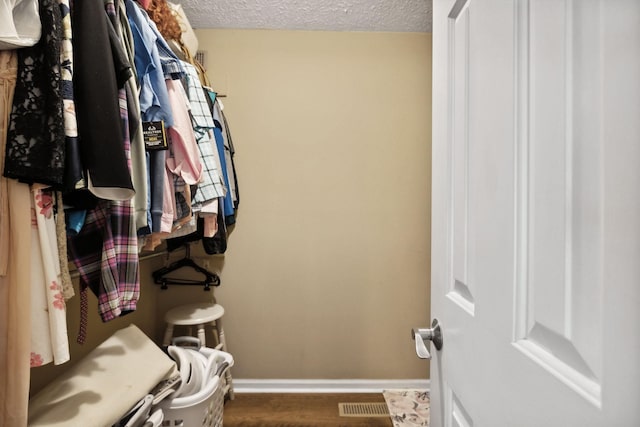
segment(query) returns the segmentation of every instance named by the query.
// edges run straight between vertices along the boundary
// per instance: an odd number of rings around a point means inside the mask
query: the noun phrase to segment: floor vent
[[[339,415],[342,417],[389,417],[389,411],[386,403],[338,403],[339,411]]]

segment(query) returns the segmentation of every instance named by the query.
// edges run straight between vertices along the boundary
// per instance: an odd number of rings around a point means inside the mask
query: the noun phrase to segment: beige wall
[[[221,271],[222,285],[214,291],[225,310],[224,323],[229,349],[236,359],[233,377],[248,379],[416,379],[428,377],[428,363],[416,359],[409,329],[429,324],[431,69],[431,34],[199,30],[200,49],[206,51],[208,74],[215,89],[229,96],[223,100],[236,147],[236,159],[241,195],[238,223],[230,237],[227,255],[207,258],[208,264]],[[143,292],[138,312],[103,325],[95,312],[95,298],[90,303],[89,341],[85,346],[71,345],[74,362],[116,330],[133,322],[159,342],[163,332],[162,313],[180,303],[210,299],[212,295],[191,287],[172,287],[164,292],[151,283],[150,272],[162,265],[162,259],[144,261],[142,270]],[[70,365],[56,366],[33,369],[33,392]],[[77,329],[78,299],[74,297],[69,306],[70,336],[74,340]],[[196,256],[205,255],[197,244]]]
[[[428,324],[430,237],[431,34],[198,30],[200,49],[206,51],[208,74],[215,89],[229,96],[223,100],[237,150],[236,159],[242,200],[236,229],[232,233],[222,275],[223,284],[215,294],[226,309],[225,324],[229,348],[236,358],[235,376],[239,378],[403,379],[427,377],[428,363],[416,359],[409,328]]]

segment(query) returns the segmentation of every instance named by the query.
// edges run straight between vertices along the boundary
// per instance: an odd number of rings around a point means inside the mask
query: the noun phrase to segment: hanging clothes
[[[165,81],[165,75],[160,58],[158,36],[153,30],[151,21],[143,10],[133,0],[125,0],[125,6],[134,45],[135,58],[134,62],[137,75],[139,89],[139,102],[142,120],[146,122],[163,121],[166,128],[174,124],[169,102]],[[153,232],[160,232],[162,226],[166,154],[164,150],[155,150],[146,152],[148,175],[148,197],[147,218],[148,226],[141,228],[140,233],[144,235]]]
[[[203,166],[203,177],[199,183],[193,198],[193,208],[202,219],[204,224],[203,237],[213,237],[218,230],[217,223],[218,208],[219,204],[217,199],[225,195],[225,189],[213,133],[215,126],[210,108],[207,100],[207,96],[200,81],[198,70],[190,63],[182,62],[187,73],[185,77],[185,84],[189,100],[192,124]]]
[[[0,175],[0,243],[8,250],[0,252],[0,258],[4,267],[0,273],[0,427],[26,427],[28,406],[30,378],[31,323],[30,310],[24,309],[30,305],[30,286],[24,286],[31,282],[30,251],[30,195],[28,185]],[[0,51],[0,168],[4,166],[6,136],[9,117],[17,75],[17,53],[13,51]]]
[[[180,81],[168,79],[166,81],[171,107],[174,114],[174,123],[169,129],[169,134],[173,145],[170,149],[171,153],[171,157],[167,160],[167,165],[170,171],[174,174],[181,177],[188,185],[195,185],[200,181],[203,169],[198,148],[193,131],[188,107],[189,103],[183,87]]]
[[[77,124],[73,91],[73,56],[71,14],[68,0],[58,0],[58,5],[60,10],[62,27],[61,36],[60,61],[61,67],[61,78],[60,82],[63,101],[63,111],[65,142],[65,157],[63,189],[70,190],[85,187],[84,174],[80,156],[80,152],[77,129]],[[60,274],[60,283],[66,301],[75,295],[68,267],[64,213],[64,209],[59,209],[56,219],[58,253],[64,256],[59,256]],[[62,195],[60,191],[55,199],[62,201]]]
[[[40,15],[42,23],[42,38],[35,46],[18,50],[18,58],[19,74],[14,96],[7,141],[4,176],[29,183],[41,183],[61,188],[64,176],[65,144],[62,95],[60,89],[60,43],[62,35],[62,25],[60,8],[55,0],[41,0],[40,5]]]
[[[224,196],[225,192],[221,172],[218,168],[216,159],[217,153],[214,149],[213,142],[213,130],[215,126],[210,108],[196,69],[193,65],[183,62],[186,73],[186,79],[187,95],[189,100],[192,125],[203,165],[203,179],[198,184],[198,188],[194,197],[194,204],[200,211],[203,206],[212,202],[216,199]]]
[[[232,193],[232,198],[235,210],[237,210],[239,206],[240,200],[238,181],[234,158],[235,154],[235,149],[232,138],[227,119],[223,110],[222,104],[220,104],[219,114],[222,120],[221,123],[225,140],[226,154],[229,160],[227,164],[231,166],[229,173],[231,175],[230,184],[230,190]],[[235,217],[234,222],[235,224]]]
[[[81,339],[86,331],[87,289],[97,294],[99,314],[104,322],[135,310],[140,292],[138,234],[156,232],[155,238],[191,233],[196,227],[202,238],[216,239],[215,253],[226,251],[226,225],[233,223],[238,202],[232,143],[221,108],[210,105],[200,79],[204,69],[179,61],[143,8],[134,0],[40,0],[38,12],[42,22],[42,40],[36,45],[11,54],[20,60],[16,75],[0,77],[4,95],[5,81],[18,82],[18,87],[11,86],[11,108],[3,108],[10,137],[3,136],[1,171],[11,178],[0,178],[0,280],[8,284],[0,292],[0,322],[15,326],[15,319],[21,319],[22,341],[0,324],[0,346],[14,345],[23,353],[22,365],[16,365],[16,375],[0,382],[0,400],[6,399],[9,388],[4,385],[20,377],[28,367],[52,362],[61,363],[69,359],[64,300],[74,294],[68,271],[68,260],[74,263],[79,273],[81,289]],[[143,122],[163,120],[168,136],[168,151],[147,152],[142,136]],[[69,210],[69,225],[82,217],[75,231],[67,234],[63,210],[54,215],[51,200],[61,200],[60,190],[73,210]],[[16,298],[32,306],[31,315],[8,309]],[[0,356],[0,367],[10,367],[15,352]],[[21,290],[14,286],[18,282],[32,284]],[[31,182],[30,189],[15,179]],[[14,259],[14,252],[27,261]],[[20,242],[13,239],[21,233]]]
[[[126,10],[135,48],[135,67],[140,88],[140,104],[143,121],[164,121],[166,127],[172,126],[173,122],[165,81],[165,74],[159,50],[160,43],[157,31],[154,31],[155,26],[144,11],[132,0],[126,0]],[[166,68],[172,67],[167,61]]]
[[[147,214],[149,203],[148,172],[145,146],[143,136],[141,110],[138,92],[137,71],[135,67],[134,41],[126,12],[126,6],[124,0],[118,0],[116,5],[113,0],[107,0],[106,7],[113,3],[116,17],[113,24],[124,48],[131,67],[132,73],[125,86],[127,101],[129,131],[131,150],[131,172],[132,182],[136,193],[133,199],[135,218],[136,230],[149,229],[149,220]]]
[[[214,138],[210,141],[214,144],[216,168],[222,175],[224,186],[224,196],[216,199],[216,206],[218,214],[210,218],[199,216],[197,223],[197,231],[188,235],[167,239],[167,249],[171,251],[189,242],[200,240],[206,253],[211,255],[225,253],[227,248],[227,225],[235,224],[235,214],[240,200],[237,180],[233,158],[235,151],[226,119],[217,100],[216,93],[208,88],[204,88],[205,98],[214,121]],[[215,224],[211,224],[207,219],[215,219]]]
[[[54,215],[55,197],[50,189],[45,189],[40,185],[33,185],[32,189],[31,210],[31,252],[30,256],[31,270],[31,318],[32,326],[30,335],[31,339],[31,356],[30,361],[31,367],[36,367],[53,362],[57,365],[67,362],[70,358],[66,319],[66,308],[62,286],[59,281],[60,275],[60,263],[57,248],[56,228]]]
[[[18,51],[19,83],[14,94],[6,145],[5,176],[18,179],[32,184],[34,199],[31,203],[31,281],[22,285],[31,287],[31,329],[28,335],[31,339],[31,365],[36,366],[54,361],[57,365],[69,360],[65,307],[55,222],[51,192],[41,190],[49,185],[62,188],[64,180],[65,150],[65,137],[61,71],[62,11],[57,1],[44,0],[39,3],[43,35],[41,41],[33,47]]]
[[[140,293],[138,244],[134,206],[131,200],[115,200],[99,199],[94,206],[87,210],[82,226],[69,234],[68,245],[69,258],[75,265],[79,273],[81,288],[81,324],[77,342],[84,342],[86,333],[87,313],[87,290],[90,289],[98,297],[98,311],[103,321],[108,321],[135,310]],[[95,14],[101,17],[105,25],[109,49],[114,56],[115,73],[112,97],[116,101],[118,108],[117,129],[120,133],[112,148],[119,151],[124,161],[127,176],[131,177],[131,149],[129,117],[129,105],[126,86],[131,77],[125,44],[121,40],[122,32],[117,30],[120,24],[114,1],[107,1],[102,12]],[[70,214],[70,224],[84,213],[75,211]]]
[[[230,149],[223,126],[222,113],[219,102],[215,97],[215,93],[209,92],[210,96],[213,101],[213,116],[215,125],[214,132],[215,140],[221,165],[225,186],[228,190],[231,190],[231,184],[234,180],[234,171],[231,158]],[[223,215],[225,219],[225,223],[228,225],[235,223],[235,209],[233,197],[233,191],[228,191],[223,198]]]
[[[170,179],[183,189],[181,193],[173,191],[177,199],[182,202],[180,212],[176,214],[174,220],[181,220],[187,216],[191,216],[191,196],[183,196],[185,184],[190,186],[198,184],[202,177],[203,169],[198,148],[193,131],[188,106],[188,100],[180,80],[167,79],[166,81],[170,102],[174,117],[174,123],[169,129],[170,145],[166,162],[168,171],[173,175]]]
[[[145,250],[153,250],[161,243],[160,238],[166,238],[175,230],[190,222],[192,215],[190,186],[196,185],[202,178],[203,169],[198,148],[193,131],[188,106],[188,100],[184,90],[179,80],[167,79],[166,82],[174,123],[168,130],[168,148],[166,156],[165,187],[162,221],[160,233],[154,233],[145,246]]]
[[[108,21],[105,17],[103,2],[99,0],[74,1],[72,23],[74,38],[74,84],[79,136],[81,140],[82,161],[85,168],[88,189],[97,197],[109,200],[129,200],[135,195],[126,156],[123,150],[123,134],[118,93],[129,77],[130,68],[125,55],[118,54],[109,36]]]
[[[61,286],[64,299],[68,300],[74,296],[75,292],[69,270],[69,265],[67,257],[67,247],[66,224],[64,207],[62,205],[62,192],[57,191],[56,194],[56,199],[58,202],[58,206],[56,218],[56,236],[60,269],[60,274],[59,281]]]
[[[98,298],[98,307],[101,318],[106,322],[136,309],[139,293],[138,248],[135,234],[131,206],[123,201],[114,201],[100,200],[94,209],[88,210],[81,232],[69,240],[69,258],[78,269],[80,280],[84,290],[88,286]]]
[[[74,96],[73,81],[73,39],[71,21],[71,13],[69,5],[69,0],[57,0],[61,14],[61,37],[60,50],[61,78],[60,83],[63,102],[63,110],[65,142],[64,190],[69,191],[85,187],[84,170],[82,163],[79,143]]]

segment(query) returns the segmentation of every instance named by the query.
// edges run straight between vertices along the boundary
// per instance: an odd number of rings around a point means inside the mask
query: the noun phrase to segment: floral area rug
[[[424,426],[429,427],[430,411],[430,398],[429,391],[419,390],[384,390],[383,395],[387,404],[394,427]]]

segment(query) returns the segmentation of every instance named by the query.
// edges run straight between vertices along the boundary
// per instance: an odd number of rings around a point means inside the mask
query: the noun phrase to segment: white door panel
[[[528,357],[596,405],[600,406],[603,355],[602,304],[603,227],[602,156],[604,148],[599,118],[602,101],[602,68],[597,64],[603,50],[598,36],[601,32],[600,3],[593,1],[582,2],[559,1],[555,2],[531,2],[529,9],[519,7],[517,19],[520,32],[516,35],[519,57],[516,73],[519,83],[516,110],[518,129],[517,193],[519,197],[516,215],[518,223],[516,253],[515,345]]]
[[[439,319],[444,333],[444,347],[432,360],[432,426],[640,426],[640,287],[640,2],[619,0],[435,0],[434,5],[434,51],[432,316]]]

